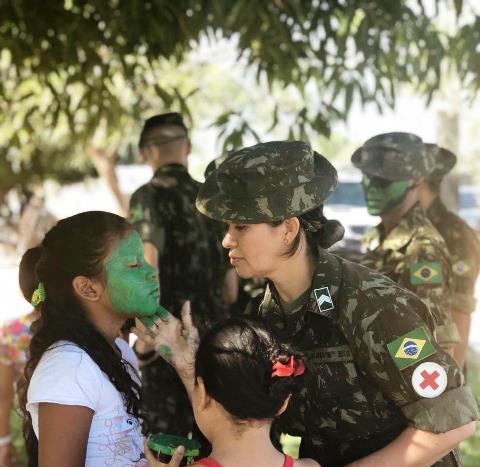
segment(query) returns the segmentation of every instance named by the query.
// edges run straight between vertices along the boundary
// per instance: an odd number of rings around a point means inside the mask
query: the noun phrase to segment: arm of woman
[[[472,435],[475,430],[475,422],[471,422],[444,433],[433,433],[410,427],[406,429],[393,441],[383,448],[373,453],[346,466],[347,467],[429,467],[446,455],[462,441]]]
[[[94,412],[90,408],[82,406],[73,406],[51,403],[39,403],[39,430],[38,463],[39,467],[49,467],[53,466],[72,467],[84,467],[89,433]]]
[[[432,323],[421,318],[432,320],[425,305],[414,295],[395,290],[391,295],[386,294],[369,300],[362,309],[363,319],[357,319],[353,334],[356,338],[352,347],[358,365],[373,385],[378,387],[389,400],[395,403],[405,418],[408,426],[397,438],[381,449],[352,463],[350,467],[374,466],[417,467],[430,466],[447,454],[474,431],[478,412],[471,390],[465,384],[462,373],[453,360],[440,346],[431,332]]]

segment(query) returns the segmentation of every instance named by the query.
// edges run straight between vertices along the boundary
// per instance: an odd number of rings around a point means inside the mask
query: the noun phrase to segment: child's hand
[[[171,315],[154,321],[153,325],[148,328],[137,320],[136,325],[131,331],[148,345],[153,346],[158,353],[168,362],[174,367],[181,377],[193,378],[194,370],[195,356],[199,341],[198,332],[193,324],[190,311],[190,302],[186,301],[181,310],[182,321]]]
[[[144,442],[144,449],[145,455],[148,461],[148,467],[179,467],[181,462],[183,458],[184,450],[184,446],[178,446],[175,451],[169,463],[167,464],[161,462],[155,459],[152,453],[147,445],[147,439]]]

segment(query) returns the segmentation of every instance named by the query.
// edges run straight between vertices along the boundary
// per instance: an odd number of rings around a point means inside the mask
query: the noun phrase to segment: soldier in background
[[[480,243],[476,234],[465,221],[455,214],[447,209],[439,194],[442,181],[445,175],[450,172],[456,163],[456,156],[451,152],[434,144],[426,144],[425,149],[429,158],[433,161],[434,169],[430,175],[421,183],[419,190],[419,200],[428,217],[444,239],[450,252],[452,263],[454,290],[452,309],[452,318],[457,326],[460,336],[460,342],[454,347],[454,357],[461,369],[465,363],[471,319],[471,314],[475,309],[476,300],[474,296],[476,280],[478,276],[480,267]]]
[[[195,201],[200,184],[191,177],[187,171],[188,157],[191,147],[186,126],[178,113],[168,113],[152,117],[146,121],[140,137],[139,149],[142,160],[151,167],[154,173],[152,180],[135,191],[130,200],[129,219],[144,241],[145,257],[149,263],[158,268],[161,288],[161,304],[177,317],[184,302],[190,300],[194,322],[202,333],[223,315],[222,292],[225,258],[217,236],[212,234],[211,221],[196,210]],[[153,432],[158,431],[181,435],[187,435],[193,428],[193,417],[189,400],[181,382],[173,369],[151,349],[138,341],[135,349],[142,368],[143,410]]]
[[[386,275],[402,286],[414,292],[426,303],[436,322],[436,337],[441,346],[453,353],[453,346],[459,342],[458,332],[451,318],[451,306],[453,294],[452,264],[446,243],[428,219],[419,203],[419,191],[422,180],[433,172],[433,162],[426,156],[422,140],[416,135],[398,132],[378,135],[370,139],[352,155],[352,163],[363,172],[362,183],[365,195],[368,212],[373,215],[379,215],[383,222],[366,234],[367,252],[361,263]]]

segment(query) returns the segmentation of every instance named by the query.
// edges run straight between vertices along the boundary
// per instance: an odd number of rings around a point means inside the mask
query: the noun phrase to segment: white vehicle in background
[[[359,170],[352,168],[338,170],[338,184],[336,189],[329,197],[326,201],[324,207],[324,214],[329,219],[336,219],[341,222],[345,229],[345,234],[343,239],[332,247],[332,251],[337,251],[341,253],[345,252],[347,257],[349,253],[358,254],[365,253],[365,248],[362,243],[362,239],[367,230],[376,225],[380,222],[380,218],[369,214],[366,207],[362,185],[361,186],[362,175]]]
[[[480,232],[480,187],[472,185],[460,185],[458,195],[458,202],[459,208],[458,215],[468,223],[470,227],[479,232]]]

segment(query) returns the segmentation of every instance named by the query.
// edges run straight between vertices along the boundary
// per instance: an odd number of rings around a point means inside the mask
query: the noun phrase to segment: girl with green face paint
[[[107,212],[93,211],[79,214],[62,220],[46,234],[41,244],[25,253],[21,266],[20,281],[24,295],[40,311],[41,318],[32,329],[32,349],[25,370],[25,386],[20,397],[24,418],[29,465],[64,465],[67,457],[70,465],[83,465],[90,467],[107,464],[113,467],[132,465],[147,467],[148,463],[144,458],[142,430],[146,431],[146,425],[142,423],[139,396],[140,391],[138,367],[126,342],[118,337],[122,326],[129,316],[137,316],[144,320],[153,320],[162,315],[162,309],[159,304],[159,286],[156,271],[145,262],[142,243],[138,235],[124,218]],[[113,436],[111,430],[112,422],[121,427]],[[107,446],[101,452],[96,448],[99,444]],[[122,445],[121,453],[114,448]]]
[[[146,325],[151,324],[155,318],[167,316],[167,312],[159,305],[160,291],[156,270],[145,261],[143,250],[143,245],[138,232],[132,232],[124,239],[119,242],[106,261],[106,282],[107,290],[114,308],[120,313],[130,316],[138,316]]]
[[[409,189],[408,181],[392,181],[376,177],[370,177],[366,174],[363,175],[362,184],[363,188],[368,212],[372,215],[381,215],[390,211],[400,205],[403,201]]]

